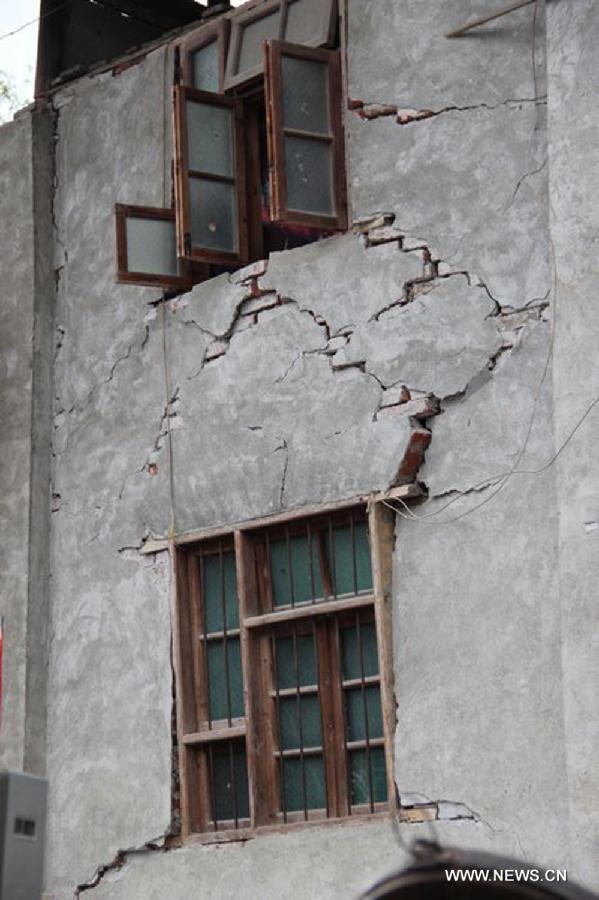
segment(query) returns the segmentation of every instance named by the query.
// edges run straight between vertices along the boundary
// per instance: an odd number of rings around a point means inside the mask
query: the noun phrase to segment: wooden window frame
[[[345,231],[347,227],[347,204],[342,113],[342,101],[341,67],[339,51],[323,50],[285,42],[269,41],[265,43],[265,80],[268,145],[269,149],[271,214],[273,221],[310,226],[329,231]],[[288,209],[287,188],[285,138],[287,134],[325,141],[332,144],[332,192],[336,207],[336,215],[323,215]],[[315,134],[301,132],[284,127],[282,87],[282,56],[325,63],[328,73],[330,132],[326,137]]]
[[[225,95],[202,91],[185,85],[174,85],[174,96],[175,193],[177,241],[178,252],[181,257],[202,263],[230,266],[241,266],[247,262],[247,241],[246,186],[242,104],[240,100]],[[220,107],[229,107],[233,110],[234,130],[234,177],[230,179],[208,173],[193,172],[189,167],[188,161],[186,104],[188,100],[195,101]],[[192,173],[210,180],[231,182],[235,186],[237,237],[238,248],[236,253],[227,251],[196,248],[191,244],[191,218],[189,188],[189,178]]]
[[[159,207],[140,206],[116,203],[114,207],[116,231],[117,265],[117,283],[162,287],[166,289],[178,289],[187,290],[193,285],[192,274],[188,265],[184,261],[178,260],[185,273],[180,276],[175,276],[152,273],[136,272],[128,269],[128,259],[126,225],[127,218],[140,218],[172,221],[176,229],[175,210]]]
[[[230,20],[225,18],[209,23],[194,31],[178,45],[181,61],[181,73],[183,83],[194,88],[194,71],[193,58],[194,54],[210,44],[216,42],[217,46],[219,62],[219,84],[218,93],[224,93],[224,88],[226,61],[230,29]]]
[[[224,83],[224,87],[227,91],[246,83],[261,75],[263,71],[263,65],[262,61],[255,67],[242,73],[235,74],[241,47],[244,28],[278,11],[279,17],[278,37],[282,37],[282,30],[285,18],[284,11],[284,0],[267,0],[244,9],[231,18],[231,29]]]
[[[265,613],[261,598],[265,596],[254,548],[264,535],[265,523],[249,522],[229,530],[206,530],[206,539],[194,544],[185,539],[172,539],[169,544],[175,574],[172,604],[176,690],[177,738],[180,776],[182,840],[207,843],[241,839],[269,831],[389,815],[397,812],[397,793],[394,779],[393,744],[396,725],[393,674],[391,615],[392,564],[395,514],[387,505],[370,498],[367,511],[373,583],[371,592],[344,599],[327,600]],[[282,756],[275,731],[279,719],[274,708],[272,634],[296,633],[306,628],[316,636],[318,692],[322,715],[322,755],[325,777],[327,809],[285,813],[280,810],[276,756]],[[193,650],[193,634],[199,634],[202,626],[197,617],[198,603],[188,602],[191,595],[198,592],[198,575],[190,583],[190,561],[199,548],[210,547],[217,540],[235,554],[245,717],[241,720],[213,722],[209,730],[202,721],[201,698],[197,692],[200,658]],[[387,800],[382,803],[372,800],[365,806],[349,806],[347,772],[337,764],[349,751],[345,735],[344,720],[344,689],[349,685],[340,678],[340,647],[335,651],[330,642],[339,639],[340,621],[351,616],[372,617],[376,629],[378,653],[378,675],[371,678],[379,684],[384,737],[371,739],[370,746],[383,746],[387,779]],[[198,763],[216,742],[244,740],[248,772],[250,821],[217,824],[210,817],[207,763]],[[339,510],[350,510],[354,504],[342,503],[320,509],[318,514],[332,515]],[[299,520],[299,510],[287,519],[277,518],[285,527]],[[299,526],[313,518],[313,512],[307,511]],[[335,679],[335,687],[323,687],[328,680]],[[362,670],[362,688],[366,684]]]
[[[256,0],[256,3],[247,6],[231,17],[231,29],[224,80],[224,89],[227,91],[244,84],[261,75],[264,71],[263,59],[254,67],[241,73],[235,72],[241,47],[243,30],[248,25],[279,10],[278,40],[282,41],[286,40],[286,36],[289,7],[299,0]],[[331,0],[331,8],[329,21],[326,30],[314,41],[307,42],[304,46],[327,46],[331,45],[335,37],[338,12],[337,0]]]

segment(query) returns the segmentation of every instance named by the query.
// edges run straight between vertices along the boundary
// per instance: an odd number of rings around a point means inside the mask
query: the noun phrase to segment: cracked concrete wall
[[[56,289],[51,540],[52,612],[46,737],[50,800],[46,887],[56,900],[70,900],[80,884],[105,898],[275,897],[291,882],[298,897],[332,898],[357,891],[406,858],[389,823],[373,822],[293,831],[220,848],[195,846],[158,853],[171,826],[171,749],[170,574],[167,554],[140,555],[143,537],[238,521],[317,501],[338,499],[420,477],[431,499],[411,512],[399,507],[394,577],[395,676],[398,701],[397,780],[407,816],[430,804],[436,822],[400,825],[403,842],[422,836],[580,868],[589,881],[598,874],[569,849],[572,813],[591,745],[564,734],[569,721],[578,727],[575,680],[564,702],[561,668],[582,675],[565,657],[558,571],[558,498],[574,490],[567,471],[555,487],[553,408],[551,255],[549,242],[544,4],[517,12],[461,42],[446,42],[441,32],[484,8],[484,3],[348,0],[349,185],[357,232],[275,255],[240,272],[218,277],[165,304],[155,289],[115,284],[113,203],[170,205],[170,52],[159,49],[123,72],[80,79],[55,95],[56,181],[53,209]],[[556,251],[569,261],[574,230],[555,230]],[[560,183],[567,180],[567,153],[559,137]],[[567,343],[563,345],[560,378],[566,382]],[[17,575],[28,562],[15,556],[11,568]],[[577,619],[572,615],[568,640],[574,644]],[[555,107],[555,127],[567,128]]]
[[[0,473],[0,518],[3,583],[1,613],[5,618],[3,678],[4,694],[1,753],[2,766],[20,769],[23,765],[25,749],[26,641],[28,594],[28,552],[30,483],[34,292],[32,259],[33,247],[32,121],[28,114],[0,128],[0,172],[3,213],[0,224],[5,258],[3,269],[3,297],[0,305],[1,379],[0,391],[2,416],[1,440],[3,464]],[[21,178],[15,180],[12,166],[19,159]]]
[[[3,296],[0,308],[0,407],[2,419],[2,456],[0,529],[3,582],[0,598],[0,614],[5,618],[4,707],[0,765],[44,775],[45,761],[46,695],[49,580],[49,494],[53,308],[52,233],[52,115],[43,105],[35,111],[25,112],[0,130],[0,193],[3,199],[2,243],[5,255],[3,273]],[[14,178],[14,159],[19,161],[20,178]]]
[[[571,856],[572,866],[592,884],[598,883],[599,835],[599,775],[596,749],[599,739],[597,716],[597,686],[599,682],[597,586],[598,574],[599,464],[596,451],[599,434],[599,374],[597,369],[596,338],[599,327],[599,314],[595,300],[599,287],[597,256],[599,228],[599,170],[597,164],[599,117],[595,103],[599,82],[595,50],[599,36],[599,17],[594,3],[565,1],[548,5],[549,161],[551,196],[551,235],[555,258],[556,296],[556,327],[553,378],[557,446],[561,447],[575,430],[575,434],[557,460],[559,510],[559,571],[563,634],[563,667]]]

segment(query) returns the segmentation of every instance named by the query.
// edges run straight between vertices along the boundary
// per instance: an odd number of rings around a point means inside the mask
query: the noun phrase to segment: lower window
[[[388,605],[382,573],[390,570],[375,534],[381,530],[381,515],[389,535],[388,510],[352,506],[313,516],[275,523],[264,527],[247,526],[230,534],[177,548],[178,679],[177,706],[183,836],[217,832],[234,835],[242,829],[376,813],[392,807],[390,690],[383,643],[391,638],[384,616]]]

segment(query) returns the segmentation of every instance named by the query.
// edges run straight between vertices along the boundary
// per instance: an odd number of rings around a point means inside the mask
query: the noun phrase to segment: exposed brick
[[[383,417],[410,416],[422,419],[438,415],[440,411],[439,401],[433,397],[421,397],[404,403],[384,406],[378,411],[377,418]]]
[[[397,240],[401,240],[403,236],[403,232],[393,225],[386,225],[373,228],[367,233],[368,243],[371,245],[376,245],[386,243]]]
[[[393,487],[412,481],[416,476],[423,461],[425,452],[430,443],[431,437],[431,433],[428,429],[422,428],[418,428],[413,430],[410,437],[410,441],[393,483]]]
[[[252,278],[258,278],[264,275],[267,270],[268,260],[259,260],[231,274],[230,281],[235,284],[240,284],[248,281]]]

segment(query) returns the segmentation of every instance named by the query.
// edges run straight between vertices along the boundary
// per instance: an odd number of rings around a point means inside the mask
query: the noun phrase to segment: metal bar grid
[[[284,823],[287,823],[287,812],[285,788],[285,769],[284,756],[282,752],[282,747],[280,717],[280,697],[278,673],[276,643],[276,639],[273,633],[271,637],[271,650],[275,691],[275,712],[277,735],[277,744],[280,754],[280,797]]]

